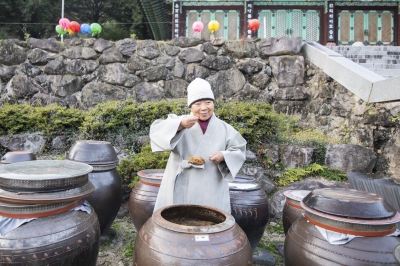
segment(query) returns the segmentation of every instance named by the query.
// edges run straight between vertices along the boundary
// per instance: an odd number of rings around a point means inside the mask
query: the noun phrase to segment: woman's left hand
[[[224,154],[223,156],[222,152],[218,151],[216,152],[215,152],[209,155],[209,160],[217,164],[223,161],[224,159]]]

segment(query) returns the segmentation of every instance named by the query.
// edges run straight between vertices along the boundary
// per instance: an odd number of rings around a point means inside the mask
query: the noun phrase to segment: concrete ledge
[[[343,86],[359,97],[363,100],[369,102],[377,102],[380,101],[370,96],[371,95],[373,86],[375,82],[384,81],[385,78],[371,71],[348,59],[326,47],[314,42],[305,42],[302,47],[302,51],[308,60],[323,70],[328,75],[334,79]],[[399,98],[389,100],[398,100]]]
[[[374,83],[371,92],[370,98],[370,102],[381,102],[399,100],[400,98],[400,86],[399,88],[400,81],[400,77],[398,76],[394,77],[380,81]]]

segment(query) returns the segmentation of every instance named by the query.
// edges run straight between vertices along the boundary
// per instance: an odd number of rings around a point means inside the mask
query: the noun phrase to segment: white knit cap
[[[211,86],[209,82],[205,80],[200,78],[197,78],[191,82],[188,86],[187,90],[188,102],[188,106],[190,107],[194,102],[205,99],[209,99],[214,101],[214,95],[211,89]]]

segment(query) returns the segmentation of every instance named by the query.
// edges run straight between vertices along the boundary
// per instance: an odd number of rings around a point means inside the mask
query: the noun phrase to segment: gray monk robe
[[[154,152],[169,150],[171,151],[159,191],[155,206],[154,211],[165,206],[176,204],[193,204],[211,206],[225,211],[230,213],[230,203],[229,186],[228,181],[231,181],[235,177],[245,160],[246,146],[246,140],[230,125],[220,120],[213,114],[208,125],[206,132],[203,134],[199,124],[197,122],[192,128],[177,131],[183,117],[170,114],[166,120],[157,120],[151,125],[150,132],[151,147]],[[224,161],[218,164],[214,163],[209,160],[209,154],[220,150],[224,155]],[[196,166],[188,163],[189,156],[203,157],[206,161],[204,166]]]

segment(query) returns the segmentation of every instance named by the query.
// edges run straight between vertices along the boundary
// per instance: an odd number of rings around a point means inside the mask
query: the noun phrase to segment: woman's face
[[[214,102],[211,100],[201,100],[196,102],[191,105],[190,109],[194,116],[197,116],[200,120],[204,121],[210,118],[212,115],[214,111]]]

